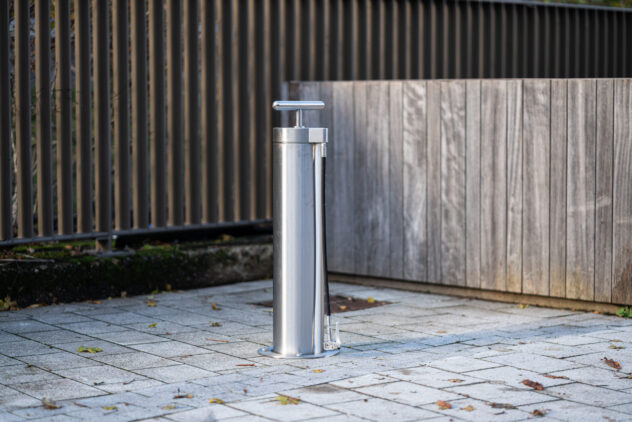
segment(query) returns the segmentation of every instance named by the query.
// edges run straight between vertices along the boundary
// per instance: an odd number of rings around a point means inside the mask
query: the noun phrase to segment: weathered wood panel
[[[566,298],[594,300],[595,250],[594,244],[595,236],[595,166],[596,148],[595,143],[596,121],[595,114],[596,84],[594,80],[570,80],[568,86],[568,119],[567,194],[567,225]]]
[[[465,197],[466,239],[466,286],[477,288],[481,286],[481,258],[480,254],[481,246],[481,141],[481,82],[477,80],[467,80],[466,85],[466,191]]]
[[[388,276],[399,279],[403,278],[403,180],[403,111],[402,107],[403,95],[403,85],[401,81],[397,81],[388,83],[389,91],[389,136],[384,140],[388,146],[388,154],[389,182],[386,188],[389,196],[389,205],[390,265]]]
[[[556,297],[565,297],[566,291],[566,183],[567,141],[567,80],[552,80],[551,85],[551,139],[550,176],[550,222],[549,277],[550,295]]]
[[[523,143],[524,147],[523,212],[523,293],[547,295],[549,291],[549,222],[550,146],[550,80],[524,80],[524,111],[523,116],[524,134]]]
[[[506,164],[507,142],[507,92],[506,81],[489,81],[483,80],[481,90],[481,110],[482,116],[481,145],[481,287],[487,289],[506,290],[506,244],[507,235],[506,228],[507,172]]]
[[[613,233],[614,237],[613,248],[614,259],[613,264],[613,279],[612,302],[622,304],[632,304],[632,152],[632,80],[615,80],[614,103],[614,185]]]
[[[403,278],[409,280],[428,280],[427,263],[428,258],[427,249],[427,226],[426,222],[427,214],[426,184],[427,172],[427,145],[426,130],[427,126],[426,113],[426,83],[421,81],[405,81],[403,88],[403,211],[404,224],[403,237],[404,258],[403,267]]]
[[[369,161],[369,144],[367,138],[367,82],[356,82],[353,89],[354,103],[354,131],[356,139],[354,143],[354,151],[353,170],[356,177],[356,181],[353,192],[355,214],[354,219],[354,245],[355,273],[369,276],[369,246],[371,241],[366,224],[366,215],[369,207],[374,207],[371,203],[367,202],[369,196],[371,183],[367,172]]]
[[[506,273],[507,281],[506,285],[507,291],[521,293],[522,285],[522,213],[523,193],[522,189],[523,181],[523,142],[522,138],[523,132],[522,122],[523,112],[522,81],[518,80],[507,81],[507,268]]]
[[[439,81],[427,81],[427,121],[431,123],[427,127],[428,158],[427,189],[427,201],[428,267],[428,277],[427,281],[440,282],[441,278],[441,177],[440,169],[441,153],[440,121],[441,117],[441,86]]]
[[[391,143],[389,137],[390,122],[388,118],[389,114],[389,87],[387,83],[369,82],[367,86],[367,132],[366,136],[367,168],[360,170],[369,183],[367,187],[365,201],[361,202],[361,207],[365,210],[362,214],[364,221],[364,229],[368,237],[368,242],[363,246],[369,250],[366,265],[369,274],[377,276],[386,277],[390,276],[390,261],[392,245],[390,235],[390,167],[389,169]]]
[[[596,122],[597,126],[596,137],[596,177],[595,256],[595,301],[610,302],[612,294],[612,254],[613,240],[612,236],[613,188],[613,163],[614,141],[613,135],[614,125],[614,80],[597,80],[597,89]]]
[[[465,81],[460,81],[441,82],[441,231],[441,279],[443,284],[460,285],[466,285],[465,272],[465,250],[466,242],[465,209]]]

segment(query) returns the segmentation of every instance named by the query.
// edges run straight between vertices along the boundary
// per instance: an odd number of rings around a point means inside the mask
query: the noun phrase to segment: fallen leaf
[[[171,284],[167,284],[169,283],[165,284],[165,290],[169,292],[170,290],[171,292],[172,288]]]
[[[312,372],[317,373],[321,373],[325,371],[322,369],[313,369]]]
[[[632,373],[627,376],[628,379],[632,379]]]
[[[156,289],[151,292],[151,296],[156,295],[154,294],[158,294],[161,292],[157,289]]]
[[[534,416],[541,417],[545,416],[547,412],[543,410],[536,409],[529,413]]]
[[[174,405],[167,405],[162,407],[162,410],[171,410],[176,408],[178,406]]]
[[[77,352],[85,352],[93,354],[96,353],[102,352],[102,349],[98,347],[92,347],[80,346],[77,348]]]
[[[102,406],[102,409],[108,411],[118,410],[117,409],[117,407],[115,406]]]
[[[300,401],[300,399],[287,396],[283,395],[281,395],[276,397],[271,401],[276,401],[281,405],[298,405]]]
[[[157,325],[157,323],[151,323],[153,324],[149,324],[148,327],[149,328],[155,328]]]
[[[212,398],[207,402],[211,403],[222,404],[224,403],[224,401],[218,398]]]
[[[216,305],[214,301],[211,302],[211,307],[212,309],[218,311],[222,309],[220,307]]]
[[[619,346],[612,344],[608,347],[611,349],[617,350],[624,349],[624,347],[623,346]]]
[[[217,322],[215,322],[211,321],[210,323],[209,321],[209,326],[214,327],[221,327],[222,325],[221,323]]]
[[[448,381],[452,383],[460,383],[464,381],[465,380],[459,379],[449,379]]]
[[[475,408],[473,406],[469,405],[467,406],[462,408],[459,410],[463,410],[469,412],[473,411]]]
[[[209,338],[205,338],[206,341],[210,341],[219,342],[227,343],[229,341],[227,340],[215,339]]]
[[[542,375],[547,378],[554,379],[568,379],[568,377],[564,376],[558,376],[547,374]]]
[[[343,311],[347,309],[347,306],[346,305],[342,305],[338,308]]]
[[[508,403],[491,403],[489,404],[492,408],[511,409],[515,409],[517,408],[513,405]]]
[[[440,410],[446,410],[452,408],[452,405],[449,403],[441,400],[437,400],[436,403]]]
[[[100,304],[103,302],[100,300],[89,300],[86,302],[93,304]]]
[[[368,297],[367,300],[368,303],[374,303],[375,301],[376,300],[372,297]]]
[[[87,405],[75,402],[73,402],[74,405],[80,407],[84,408],[88,408],[90,406],[87,406]]]
[[[535,382],[531,380],[526,379],[521,381],[522,383],[523,384],[532,388],[539,391],[543,390],[543,387],[541,383]]]
[[[602,360],[609,366],[615,369],[616,370],[620,370],[621,368],[621,366],[619,362],[612,359],[610,359],[606,357],[605,356]]]
[[[154,307],[156,306],[156,302],[153,300],[149,299],[145,301],[145,302],[148,308],[149,307]]]
[[[174,396],[173,399],[192,399],[194,397],[193,394],[181,394]]]
[[[247,394],[247,388],[243,388],[244,395],[245,394]]]
[[[55,401],[49,400],[48,401],[45,397],[41,400],[44,407],[46,409],[51,410],[58,409],[62,406],[58,406]]]
[[[610,342],[622,342],[622,340],[618,339],[614,339],[610,340]]]
[[[249,363],[251,364],[238,364],[235,366],[239,366],[248,367],[255,366],[255,364],[253,363]]]
[[[525,309],[529,307],[529,304],[519,304],[519,308],[521,309]]]
[[[444,330],[440,330],[438,331],[437,332],[437,333],[442,334],[444,334],[448,332]]]

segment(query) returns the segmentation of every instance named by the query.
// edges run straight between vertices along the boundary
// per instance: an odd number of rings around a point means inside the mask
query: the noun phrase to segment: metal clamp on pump
[[[272,106],[277,111],[296,111],[295,127],[273,128],[273,220],[274,242],[273,327],[273,346],[259,349],[259,354],[281,358],[313,358],[330,356],[339,352],[340,346],[339,336],[334,334],[329,320],[330,310],[326,255],[325,222],[325,188],[324,184],[327,136],[327,128],[313,128],[303,126],[303,110],[321,110],[326,105],[321,101],[275,101]]]

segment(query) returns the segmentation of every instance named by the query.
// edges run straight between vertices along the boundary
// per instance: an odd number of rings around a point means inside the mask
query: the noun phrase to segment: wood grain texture
[[[368,249],[368,253],[366,266],[369,274],[380,277],[388,277],[390,270],[391,243],[390,232],[390,173],[389,164],[390,160],[389,141],[389,90],[388,84],[376,82],[369,82],[367,86],[367,124],[366,145],[367,159],[366,166],[362,171],[369,184],[366,191],[366,201],[361,203],[364,210],[362,214],[365,222],[364,229],[368,237],[364,247]]]
[[[380,157],[383,153],[389,157],[389,183],[387,190],[389,197],[389,207],[390,262],[389,277],[397,279],[403,279],[403,264],[404,260],[403,253],[403,149],[403,111],[402,107],[403,95],[403,83],[399,81],[388,82],[389,94],[389,136],[383,145],[384,149],[379,151]]]
[[[428,282],[440,282],[441,278],[441,175],[440,167],[441,159],[441,139],[439,122],[441,117],[441,86],[439,81],[427,81],[427,88],[427,128],[427,157],[428,161],[427,186],[427,229],[428,241],[427,245],[428,251]]]
[[[612,297],[612,240],[613,170],[614,139],[613,135],[614,127],[614,80],[597,80],[596,117],[596,169],[595,252],[595,301],[604,302],[610,302]]]
[[[354,232],[354,247],[355,273],[359,275],[370,275],[368,264],[369,254],[368,246],[370,239],[366,224],[368,208],[374,205],[368,202],[371,182],[367,176],[367,168],[369,161],[369,146],[367,138],[367,82],[355,82],[353,87],[354,109],[354,130],[355,138],[354,147],[353,170],[356,177],[353,193],[354,209],[355,213],[353,222]]]
[[[523,90],[522,81],[518,80],[507,81],[507,268],[506,273],[507,280],[506,287],[507,291],[520,293],[522,289],[522,212],[523,194],[522,190],[523,178],[523,142],[522,138],[523,132],[522,122],[523,116],[523,99],[522,94]]]
[[[426,189],[427,185],[427,146],[426,129],[427,125],[426,116],[426,83],[422,81],[405,81],[403,87],[403,213],[404,223],[403,237],[404,249],[403,278],[407,280],[420,281],[427,281],[427,227],[426,223],[427,211]]]
[[[614,201],[613,218],[613,280],[612,303],[632,305],[632,170],[632,80],[615,80],[614,103],[614,192],[613,197]]]
[[[443,81],[441,85],[441,278],[442,284],[461,285],[466,285],[465,268],[465,254],[466,238],[465,215],[465,88],[465,81]]]
[[[523,129],[523,170],[525,175],[523,182],[523,293],[547,295],[549,291],[549,209],[550,157],[550,80],[525,80],[523,94],[524,98]]]
[[[550,188],[550,212],[549,219],[550,223],[549,276],[549,295],[556,297],[565,297],[566,291],[566,199],[567,173],[566,169],[567,151],[567,80],[552,80],[551,85],[551,127]]]
[[[481,80],[467,80],[466,85],[466,191],[465,197],[466,239],[466,286],[479,288],[481,284],[481,262],[480,258],[481,238],[481,150]]]
[[[567,184],[567,231],[566,298],[589,300],[594,300],[595,250],[595,167],[596,147],[595,143],[596,121],[595,111],[596,85],[595,80],[570,80],[568,84],[568,129]]]
[[[491,81],[483,80],[481,88],[481,113],[482,117],[481,144],[481,288],[500,290],[506,290],[506,219],[507,177],[506,159],[507,147],[507,92],[506,81]]]

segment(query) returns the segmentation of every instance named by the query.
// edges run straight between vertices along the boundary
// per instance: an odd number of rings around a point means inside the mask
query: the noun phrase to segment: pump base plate
[[[308,359],[321,358],[333,356],[339,353],[341,349],[334,350],[330,350],[324,351],[318,354],[292,355],[284,355],[273,351],[273,346],[269,346],[258,349],[258,353],[261,355],[281,359]]]

